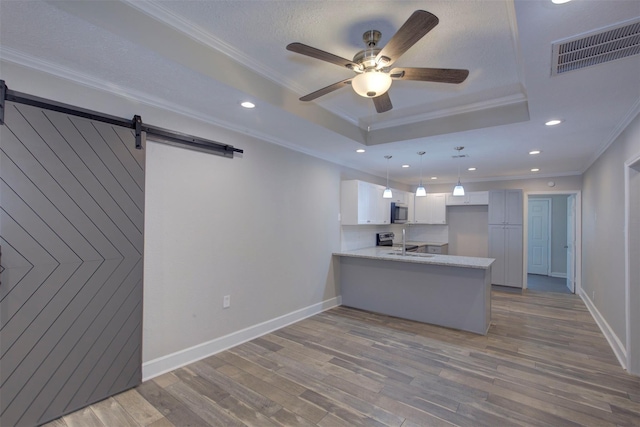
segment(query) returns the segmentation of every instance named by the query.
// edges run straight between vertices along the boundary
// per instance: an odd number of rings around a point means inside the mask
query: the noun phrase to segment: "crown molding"
[[[111,82],[93,77],[89,75],[40,59],[11,48],[4,47],[0,49],[0,60],[30,69],[86,87],[90,89],[111,94],[134,102],[194,119],[215,126],[264,141],[338,165],[353,168],[348,162],[337,161],[334,157],[293,144],[285,140],[273,137],[269,135],[242,127],[220,120],[213,120],[211,116],[205,115],[198,111],[173,102],[169,103],[161,98],[155,97],[144,92],[126,87],[119,86]],[[365,173],[376,174],[370,169],[357,169]]]
[[[611,145],[640,113],[640,99],[638,99],[632,106],[626,114],[612,131],[607,139],[591,157],[587,165],[582,172],[583,173],[587,171],[595,162]]]
[[[360,127],[366,130],[368,126],[369,131],[373,131],[400,126],[403,126],[416,123],[473,112],[520,103],[520,102],[527,101],[527,97],[521,93],[515,94],[470,104],[439,110],[423,114],[415,115],[388,121],[381,125],[361,123]]]
[[[196,25],[185,19],[181,16],[174,13],[161,4],[148,1],[130,0],[122,0],[125,4],[174,29],[181,32],[194,40],[220,52],[226,55],[241,64],[268,79],[297,93],[301,93],[305,90],[291,80],[282,78],[281,74],[257,61],[250,56],[239,50]]]

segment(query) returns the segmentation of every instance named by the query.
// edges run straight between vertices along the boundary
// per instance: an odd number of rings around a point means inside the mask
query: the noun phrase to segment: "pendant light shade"
[[[453,191],[453,196],[464,196],[465,194],[464,187],[462,186],[460,181],[458,181]]]
[[[389,159],[393,157],[390,155],[386,155],[385,157],[387,160],[387,184],[386,188],[383,193],[383,198],[388,199],[393,197],[391,189],[389,187]]]
[[[464,188],[461,183],[460,178],[460,165],[458,162],[458,181],[455,187],[454,188],[452,195],[455,196],[464,196],[465,194]],[[458,151],[458,153],[457,157],[461,158],[460,151],[465,148],[461,146],[453,148]]]
[[[424,197],[427,195],[425,187],[423,186],[422,177],[422,156],[426,153],[423,151],[416,153],[421,156],[420,157],[420,180],[419,185],[417,188],[415,196],[418,197]]]

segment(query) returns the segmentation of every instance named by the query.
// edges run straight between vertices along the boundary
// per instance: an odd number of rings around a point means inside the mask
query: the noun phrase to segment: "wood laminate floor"
[[[526,292],[522,294],[493,291],[492,325],[486,337],[341,307],[314,316],[229,350],[148,381],[138,387],[52,422],[47,427],[192,426],[475,426],[640,426],[640,378],[629,375],[621,368],[607,342],[578,296],[553,293]]]

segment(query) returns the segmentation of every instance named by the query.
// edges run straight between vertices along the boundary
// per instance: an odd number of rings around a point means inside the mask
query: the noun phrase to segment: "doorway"
[[[524,288],[549,292],[577,293],[576,285],[579,281],[579,267],[580,235],[575,231],[579,229],[580,206],[579,202],[580,192],[531,192],[526,194],[525,213],[526,220],[524,233],[526,240],[524,247],[525,252],[524,257],[525,267]]]
[[[640,310],[636,309],[640,306],[640,265],[637,261],[640,257],[640,154],[633,159],[625,163],[625,224],[626,234],[625,238],[626,266],[625,282],[626,292],[626,318],[627,368],[630,373],[640,376],[640,326]]]

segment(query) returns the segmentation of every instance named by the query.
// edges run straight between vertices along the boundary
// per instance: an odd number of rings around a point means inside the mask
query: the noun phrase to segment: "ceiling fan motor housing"
[[[377,68],[376,58],[381,49],[376,47],[381,37],[381,33],[376,30],[370,30],[363,33],[362,39],[366,46],[364,50],[357,52],[353,58],[354,63],[361,65],[361,71],[371,68]]]

